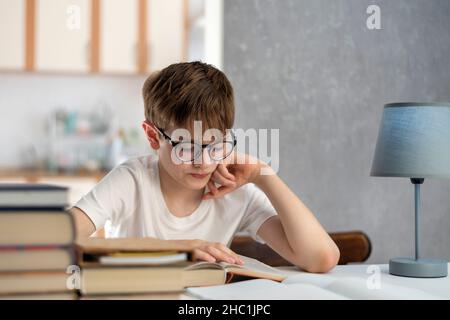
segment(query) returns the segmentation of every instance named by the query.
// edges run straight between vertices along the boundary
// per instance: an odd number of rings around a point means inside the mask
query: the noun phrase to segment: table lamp
[[[391,103],[384,106],[371,172],[371,176],[386,177],[409,177],[415,189],[415,258],[394,258],[389,261],[389,273],[400,276],[424,278],[434,278],[447,276],[447,262],[443,260],[422,258],[420,254],[420,233],[421,203],[420,188],[426,178],[450,178],[450,104],[442,103]]]

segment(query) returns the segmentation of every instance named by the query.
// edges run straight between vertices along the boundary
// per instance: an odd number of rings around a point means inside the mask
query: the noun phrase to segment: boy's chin
[[[200,185],[199,184],[195,185],[191,183],[188,183],[187,186],[190,190],[201,190],[205,188],[206,186],[206,184]]]
[[[190,189],[195,190],[200,190],[206,187],[207,184],[209,180],[209,178],[202,179],[198,179],[191,177],[187,177],[187,180],[186,178],[185,183]]]

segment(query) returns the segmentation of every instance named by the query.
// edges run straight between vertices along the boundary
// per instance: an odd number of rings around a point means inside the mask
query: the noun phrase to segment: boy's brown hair
[[[223,72],[208,64],[196,61],[197,62],[186,62],[173,64],[150,75],[144,83],[142,91],[144,102],[146,120],[165,130],[170,126],[188,126],[195,120],[203,121],[203,127],[213,128],[221,130],[231,129],[233,125],[235,110],[233,89],[229,81]]]

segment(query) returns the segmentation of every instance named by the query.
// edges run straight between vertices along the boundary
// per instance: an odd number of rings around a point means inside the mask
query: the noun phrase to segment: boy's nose
[[[209,154],[209,150],[206,148],[202,150],[202,164],[207,165],[209,165],[213,163],[213,161],[210,156]]]
[[[194,161],[194,165],[199,166],[205,166],[209,165],[213,163],[213,161],[210,156],[208,151],[206,148],[202,150],[202,155],[196,159]]]

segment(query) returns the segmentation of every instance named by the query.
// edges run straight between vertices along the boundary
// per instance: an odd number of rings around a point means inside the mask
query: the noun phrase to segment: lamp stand
[[[415,190],[415,258],[394,258],[389,261],[389,273],[395,275],[399,276],[423,278],[429,278],[446,277],[448,268],[446,260],[432,259],[425,259],[420,257],[420,215],[421,203],[420,188],[424,181],[424,178],[411,178],[411,182],[414,184]]]

